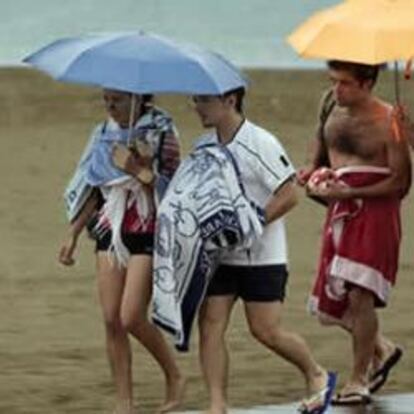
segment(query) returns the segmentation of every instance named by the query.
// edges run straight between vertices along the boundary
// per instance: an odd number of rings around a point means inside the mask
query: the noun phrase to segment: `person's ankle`
[[[220,402],[216,403],[211,403],[210,408],[208,411],[208,414],[227,414],[227,404],[224,402]]]
[[[133,414],[134,406],[133,408],[133,403],[132,399],[118,399],[116,403],[116,407],[114,413],[115,414]]]

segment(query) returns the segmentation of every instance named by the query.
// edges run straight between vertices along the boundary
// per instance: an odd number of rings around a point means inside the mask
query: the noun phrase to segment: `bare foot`
[[[351,383],[347,383],[338,394],[343,395],[347,395],[356,393],[357,394],[369,394],[369,392],[367,386],[363,384]]]
[[[167,381],[166,388],[167,386],[166,393],[166,400],[163,405],[160,406],[157,412],[159,414],[167,413],[172,411],[176,409],[181,405],[184,395],[186,384],[186,380],[182,377],[178,377]]]
[[[303,413],[324,413],[331,402],[336,385],[336,373],[328,372],[320,368],[308,380],[308,397],[302,400],[299,411]]]
[[[211,407],[209,410],[204,412],[203,414],[227,414],[227,412],[228,412],[226,407]]]
[[[310,396],[323,390],[326,386],[328,378],[328,374],[326,370],[320,369],[317,373],[308,380],[307,389],[308,387],[308,396]]]
[[[347,383],[341,391],[334,396],[331,401],[331,405],[335,406],[338,405],[358,405],[365,406],[371,403],[372,399],[368,388],[362,385],[353,383]]]
[[[133,404],[131,401],[127,400],[128,401],[118,401],[116,405],[116,407],[113,413],[114,414],[136,414],[136,412],[134,409]]]

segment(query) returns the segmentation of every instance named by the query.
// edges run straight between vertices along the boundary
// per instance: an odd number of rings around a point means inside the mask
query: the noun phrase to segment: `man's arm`
[[[268,224],[282,217],[294,207],[298,202],[295,185],[292,179],[290,179],[279,188],[276,193],[273,194],[267,203],[265,207],[265,223]]]
[[[307,154],[306,166],[299,170],[296,177],[299,185],[304,186],[307,182],[314,171],[319,168],[323,166],[328,166],[328,155],[326,147],[324,146],[321,138],[317,135],[310,143]]]
[[[413,150],[414,148],[414,124],[409,114],[407,107],[403,105],[399,104],[393,107],[392,112],[392,123],[393,133],[396,139],[405,139]]]
[[[325,166],[329,166],[329,154],[324,139],[324,128],[327,120],[335,107],[335,103],[332,97],[332,91],[328,90],[321,99],[318,111],[318,123],[316,132],[307,149],[306,166],[300,169],[297,174],[297,180],[299,185],[304,186],[307,182],[314,171],[320,167]]]

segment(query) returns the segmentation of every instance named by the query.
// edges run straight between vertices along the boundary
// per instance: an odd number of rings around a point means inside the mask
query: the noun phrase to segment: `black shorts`
[[[128,250],[131,255],[138,255],[140,254],[153,255],[154,239],[154,233],[122,233],[122,240],[125,246]],[[110,248],[112,234],[109,230],[100,238],[96,240],[96,251],[106,251]]]
[[[285,297],[288,274],[286,265],[282,264],[276,265],[252,266],[221,265],[217,269],[210,282],[207,292],[207,296],[215,296],[234,295],[241,298],[247,302],[265,302],[278,301],[283,302]]]

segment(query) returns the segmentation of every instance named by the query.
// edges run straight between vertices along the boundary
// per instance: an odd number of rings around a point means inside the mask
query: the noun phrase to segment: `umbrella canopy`
[[[76,83],[80,83],[142,94],[170,93],[218,95],[239,87],[247,87],[247,82],[238,69],[220,55],[190,44],[178,43],[158,35],[141,32],[117,33],[87,35],[55,41],[25,58],[25,62],[51,75],[56,79]]]
[[[315,14],[289,36],[288,41],[301,56],[311,58],[334,59],[370,64],[378,64],[395,60],[406,60],[414,57],[414,0],[348,0],[336,6],[324,10]]]

